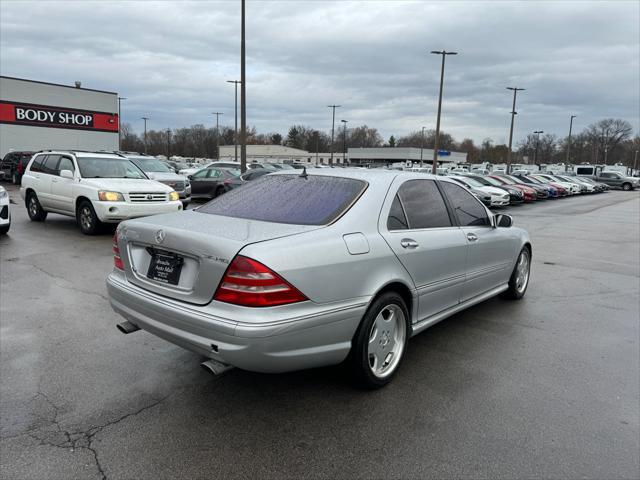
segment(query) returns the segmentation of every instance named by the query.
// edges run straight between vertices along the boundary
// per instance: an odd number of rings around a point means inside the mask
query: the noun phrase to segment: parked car
[[[487,207],[491,207],[492,199],[491,194],[475,188],[469,186],[459,181],[452,177],[446,177],[466,188],[479,200]]]
[[[90,235],[98,233],[103,223],[117,223],[123,220],[143,216],[180,211],[183,207],[178,194],[169,186],[147,178],[139,168],[123,155],[103,152],[57,151],[48,151],[36,154],[31,160],[23,177],[20,193],[32,221],[41,222],[45,220],[49,212],[75,217],[82,233]]]
[[[447,178],[451,178],[469,188],[473,188],[483,192],[491,196],[491,201],[489,206],[495,207],[502,206],[508,206],[510,202],[510,196],[508,192],[501,188],[491,186],[487,186],[468,176],[450,176]]]
[[[0,162],[0,175],[5,180],[11,181],[14,184],[19,185],[23,174],[29,161],[35,152],[27,151],[14,151],[6,154]]]
[[[578,184],[581,189],[581,193],[596,193],[596,188],[593,184],[584,181],[577,177],[572,177],[564,175],[556,174],[552,176],[559,180]]]
[[[527,176],[529,177],[547,183],[557,188],[560,187],[566,190],[569,195],[575,195],[580,193],[580,186],[576,184],[568,182],[562,182],[556,179],[549,175],[541,174],[532,174]]]
[[[621,173],[612,171],[604,171],[593,177],[597,181],[608,185],[614,188],[621,188],[622,190],[629,191],[633,190],[639,186],[640,178],[633,177],[629,177]]]
[[[585,182],[593,184],[596,189],[596,191],[605,192],[609,191],[610,189],[609,185],[608,185],[604,183],[598,182],[589,177],[581,176],[579,176],[575,177]]]
[[[3,186],[0,186],[0,235],[4,235],[8,233],[11,223],[10,200],[9,194]]]
[[[233,170],[213,167],[210,167],[200,170],[194,174],[189,176],[191,183],[192,199],[211,199],[223,194],[228,190],[225,186],[225,181],[231,179],[240,175],[240,170]]]
[[[542,188],[544,191],[546,196],[542,198],[558,198],[568,196],[568,191],[559,185],[551,185],[549,182],[536,179],[527,174],[528,175],[517,175],[509,176],[503,175],[494,178],[509,180],[518,181],[536,188]]]
[[[255,169],[246,172],[243,174],[231,177],[224,180],[223,183],[226,191],[236,188],[248,182],[256,180],[267,174],[274,173],[269,170],[265,169]]]
[[[519,204],[524,202],[525,198],[524,189],[509,185],[502,185],[498,182],[494,180],[491,182],[485,177],[481,175],[475,174],[466,174],[465,177],[469,177],[484,186],[498,188],[505,191],[509,194],[509,204]],[[535,200],[535,193],[532,193],[528,201]]]
[[[510,178],[499,177],[499,178],[498,178],[489,175],[481,177],[491,185],[500,187],[503,186],[507,186],[520,189],[523,193],[525,202],[535,201],[540,198],[547,198],[546,190],[540,188],[541,192],[539,192],[531,185],[526,185]]]
[[[211,162],[205,165],[191,165],[187,168],[181,169],[178,173],[182,175],[187,176],[192,175],[201,170],[205,168],[213,167],[229,169],[236,170],[240,170],[240,163],[232,161],[214,161],[216,162]]]
[[[123,154],[147,175],[148,178],[158,181],[167,185],[177,192],[185,208],[187,207],[191,200],[191,188],[190,181],[182,175],[176,173],[165,164],[156,158],[151,156],[127,153]]]
[[[402,361],[409,338],[450,315],[499,294],[518,300],[525,294],[529,281],[531,245],[527,232],[512,226],[511,216],[493,214],[467,190],[449,179],[412,173],[383,170],[327,169],[276,173],[259,178],[251,188],[234,189],[193,211],[128,221],[120,225],[114,237],[114,269],[106,280],[111,306],[127,320],[117,326],[124,334],[143,329],[210,359],[202,365],[215,372],[234,366],[247,370],[274,373],[341,363],[346,359],[359,383],[375,389],[389,383]]]

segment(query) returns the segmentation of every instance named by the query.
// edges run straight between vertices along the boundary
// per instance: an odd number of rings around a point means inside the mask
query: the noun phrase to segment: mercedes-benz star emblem
[[[155,235],[155,242],[159,244],[163,242],[165,237],[165,232],[162,230],[158,230]]]

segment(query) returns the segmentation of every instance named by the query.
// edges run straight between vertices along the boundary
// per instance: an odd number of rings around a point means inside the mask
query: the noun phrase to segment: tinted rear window
[[[309,175],[306,179],[296,175],[266,175],[239,188],[232,190],[216,198],[197,210],[204,213],[277,223],[305,225],[324,225],[330,223],[344,213],[366,188],[366,182],[354,179],[336,177]]]

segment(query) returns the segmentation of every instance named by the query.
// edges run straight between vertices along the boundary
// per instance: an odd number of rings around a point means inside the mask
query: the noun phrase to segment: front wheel
[[[622,185],[622,189],[625,191],[629,191],[632,190],[632,185],[629,183],[625,183]]]
[[[362,386],[371,389],[379,388],[389,383],[396,372],[404,356],[408,342],[409,322],[409,315],[404,301],[401,296],[394,292],[387,292],[376,299],[366,312],[354,338],[350,359],[353,374],[357,383]]]
[[[27,198],[26,203],[27,208],[29,217],[31,221],[40,222],[44,221],[47,217],[47,213],[40,204],[36,194],[34,193],[30,193]]]
[[[98,218],[92,205],[91,202],[85,200],[78,205],[77,212],[77,221],[82,233],[86,235],[96,235],[99,231],[102,224]]]
[[[20,178],[17,172],[13,172],[12,177],[12,183],[15,185],[19,185],[20,183]]]
[[[225,188],[222,186],[220,186],[216,188],[214,198],[224,194],[225,192]]]
[[[11,223],[4,225],[0,227],[0,235],[5,235],[8,233]]]
[[[528,286],[530,275],[530,271],[531,255],[530,250],[525,246],[521,251],[509,281],[509,288],[504,293],[502,297],[512,299],[521,299],[525,294]]]

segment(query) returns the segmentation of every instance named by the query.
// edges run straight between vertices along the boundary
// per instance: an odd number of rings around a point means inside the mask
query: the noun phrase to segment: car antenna
[[[303,178],[307,178],[308,176],[308,175],[306,171],[306,166],[304,166],[302,171],[299,176],[299,177]]]

